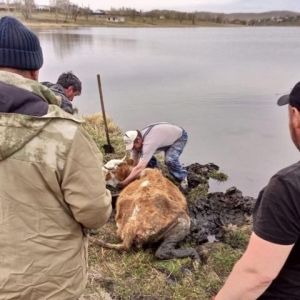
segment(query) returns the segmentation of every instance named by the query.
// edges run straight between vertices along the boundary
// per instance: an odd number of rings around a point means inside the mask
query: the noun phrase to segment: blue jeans
[[[161,169],[160,165],[155,156],[152,156],[152,157],[148,163],[146,167],[149,168],[156,168]]]
[[[187,142],[188,138],[187,132],[184,129],[183,132],[182,136],[173,143],[165,152],[165,163],[170,173],[177,181],[181,181],[186,178],[187,174],[187,172],[182,166],[179,161],[179,157],[182,153],[185,146]]]

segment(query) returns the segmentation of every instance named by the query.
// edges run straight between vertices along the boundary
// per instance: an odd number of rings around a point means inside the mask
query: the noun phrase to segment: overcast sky
[[[71,0],[72,3],[75,3],[81,6],[90,6],[91,9],[101,9],[108,10],[111,8],[122,8],[120,7],[134,8],[138,10],[146,11],[154,9],[162,9],[184,11],[201,11],[222,12],[226,13],[235,12],[262,12],[274,10],[287,10],[300,12],[300,0]],[[49,5],[49,0],[36,0],[36,3]]]

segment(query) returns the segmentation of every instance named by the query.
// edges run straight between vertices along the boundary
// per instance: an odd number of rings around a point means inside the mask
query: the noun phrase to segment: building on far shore
[[[12,11],[10,12],[16,11],[16,5],[12,4],[9,3],[9,0],[6,4],[6,2],[0,2],[0,11]]]
[[[118,23],[121,22],[125,22],[125,18],[123,17],[114,17],[110,16],[112,17],[107,17],[107,19],[106,20],[110,22],[114,22]]]
[[[50,6],[46,5],[35,5],[35,10],[38,11],[46,11],[50,12]]]
[[[104,10],[98,9],[96,10],[94,10],[92,14],[95,15],[106,15],[106,12]]]

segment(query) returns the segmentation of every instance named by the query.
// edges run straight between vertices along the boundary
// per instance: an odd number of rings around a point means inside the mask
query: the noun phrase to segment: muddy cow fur
[[[176,248],[178,243],[182,241],[190,232],[190,219],[188,213],[187,202],[184,196],[176,186],[162,175],[158,169],[145,169],[137,180],[134,181],[124,188],[117,199],[115,220],[117,224],[117,235],[121,238],[123,242],[119,244],[109,244],[98,240],[92,239],[93,242],[108,248],[119,250],[127,250],[134,246],[140,248],[144,245],[160,242],[159,246],[154,255],[160,259],[165,259],[190,257],[200,261],[199,255],[196,250],[192,248],[184,249]]]

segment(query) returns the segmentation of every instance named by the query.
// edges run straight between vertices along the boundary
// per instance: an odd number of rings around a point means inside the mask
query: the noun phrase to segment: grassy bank
[[[150,248],[139,250],[132,249],[128,252],[118,252],[114,250],[105,249],[92,244],[89,247],[89,282],[85,293],[80,300],[121,299],[143,299],[152,300],[157,299],[172,300],[195,299],[206,300],[215,295],[223,284],[236,261],[240,258],[246,247],[251,230],[251,220],[242,227],[229,226],[223,243],[207,243],[197,247],[204,263],[199,264],[188,258],[163,261],[156,259],[154,255],[154,249]],[[103,152],[103,146],[106,142],[103,120],[101,113],[91,116],[85,116],[86,122],[84,126],[96,142],[99,148]],[[120,158],[124,156],[125,151],[122,139],[122,130],[108,117],[109,134],[111,142],[117,153],[107,155],[103,153],[105,162],[112,158]],[[112,218],[98,233],[97,237],[110,242],[117,242],[116,226]],[[203,185],[201,192],[204,198],[208,191],[208,186]],[[218,174],[214,173],[210,176],[218,179]],[[190,247],[187,242],[182,247]],[[192,201],[192,195],[189,200]]]
[[[230,24],[220,24],[213,22],[196,21],[194,25],[191,20],[183,20],[181,23],[179,20],[169,19],[164,19],[162,20],[158,18],[140,17],[131,18],[127,17],[125,18],[125,22],[114,23],[114,22],[107,21],[107,16],[96,16],[92,15],[87,18],[84,16],[78,16],[76,21],[69,16],[67,19],[63,14],[58,14],[46,12],[34,12],[29,20],[25,20],[21,13],[17,12],[10,12],[0,11],[0,17],[6,15],[10,15],[14,16],[19,19],[25,24],[31,27],[81,27],[86,26],[90,27],[94,26],[105,27],[159,27],[204,27],[237,26]]]

